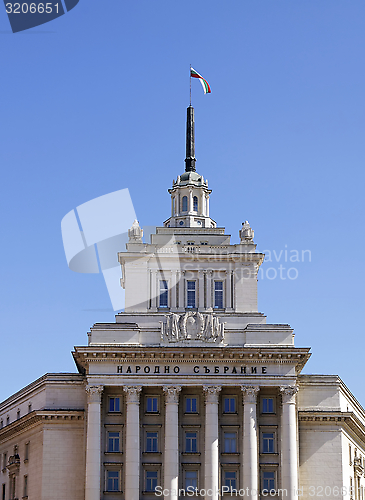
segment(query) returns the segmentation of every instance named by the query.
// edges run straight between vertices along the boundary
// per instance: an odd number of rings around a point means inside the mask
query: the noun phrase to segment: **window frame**
[[[212,308],[220,310],[224,309],[225,305],[224,296],[225,298],[225,284],[224,280],[218,279],[214,279],[213,282],[213,291],[214,307]],[[216,304],[216,294],[217,292],[221,293],[221,304],[217,305]],[[216,283],[221,283],[222,285],[222,290],[216,290]]]
[[[166,279],[159,279],[159,294],[158,298],[159,302],[159,308],[164,309],[170,308],[169,307],[169,281]],[[165,304],[161,304],[161,298],[163,295],[166,299],[166,306]],[[166,284],[166,288],[162,288],[162,283],[164,283]]]
[[[112,414],[121,414],[122,412],[122,396],[120,395],[108,395],[108,404],[107,413]],[[117,400],[115,399],[119,399],[119,410],[111,410],[111,400]]]
[[[193,196],[193,211],[195,212],[199,212],[199,201],[197,196]]]
[[[266,496],[270,496],[270,491],[275,491],[275,494],[276,493],[278,489],[277,480],[277,470],[272,468],[265,467],[260,470],[260,491],[261,495]],[[268,489],[264,488],[264,480],[265,482],[264,474],[267,473],[273,474],[274,488],[272,488]],[[263,493],[264,491],[268,493]]]
[[[200,471],[196,464],[185,464],[183,471],[183,487],[182,489],[189,492],[189,493],[195,491],[196,488],[200,489],[199,488],[199,473]],[[196,486],[186,486],[186,478],[187,480],[186,473],[189,472],[196,472]],[[190,490],[186,489],[190,487]],[[191,487],[192,488],[194,489],[192,491]]]
[[[191,279],[193,280],[186,280],[185,292],[186,308],[189,309],[193,310],[197,308],[197,280],[195,279]],[[194,305],[189,305],[189,292],[194,292]],[[188,289],[189,285],[189,283],[194,283],[194,290],[190,290]]]
[[[144,475],[143,479],[144,483],[144,487],[143,492],[146,493],[155,493],[157,485],[158,486],[159,486],[160,480],[160,472],[159,468],[150,466],[144,469]],[[147,474],[152,472],[157,474],[156,475],[156,484],[155,489],[147,489],[147,480],[148,482]]]
[[[144,452],[149,454],[152,453],[160,453],[160,434],[158,429],[154,428],[147,428],[145,429],[144,430]],[[148,440],[151,439],[155,440],[156,446],[156,450],[152,449],[153,450],[148,450]],[[149,433],[153,433],[157,434],[155,438],[149,438],[148,435]]]
[[[148,394],[146,395],[145,396],[145,414],[150,415],[156,415],[160,413],[160,395]],[[149,411],[148,408],[148,400],[149,398],[153,399],[156,398],[157,402],[157,409],[155,412],[153,409]],[[152,406],[153,408],[153,404],[152,402]]]
[[[223,434],[222,438],[223,450],[220,452],[223,454],[235,454],[239,453],[238,448],[238,433],[236,428],[231,429],[227,427],[223,428]],[[234,434],[234,442],[232,437],[230,438],[226,438],[225,434]],[[229,440],[229,451],[226,451],[226,439]],[[234,446],[235,451],[231,451],[231,445],[232,441],[235,443]]]
[[[122,438],[121,431],[116,429],[107,429],[106,432],[106,453],[121,453],[122,451],[121,444],[122,446]],[[118,450],[110,449],[109,445],[111,437],[109,435],[112,434],[118,434],[118,438],[114,437],[112,439],[118,440]]]
[[[30,441],[28,441],[25,443],[24,450],[24,463],[27,463],[29,460]]]
[[[122,472],[121,468],[113,467],[110,466],[105,468],[105,477],[104,492],[107,493],[121,493],[122,491]],[[118,483],[118,489],[108,489],[108,479],[109,481],[108,474],[112,472],[113,473],[117,473],[118,475],[117,479]]]
[[[194,395],[185,395],[184,398],[184,414],[188,415],[193,414],[191,415],[195,415],[199,414],[199,397],[200,396],[192,394]],[[187,400],[189,399],[196,399],[196,411],[188,411],[187,408]]]
[[[184,448],[184,454],[192,454],[197,455],[195,454],[200,454],[199,449],[199,432],[197,429],[193,428],[185,428],[184,431],[184,445],[183,450]],[[194,432],[195,436],[195,451],[187,449],[187,439],[189,439],[193,440],[194,438],[190,437],[188,438],[187,434],[193,434]],[[193,448],[193,447],[194,446],[190,447]]]
[[[231,484],[229,487],[233,490],[239,490],[239,472],[238,468],[228,467],[224,463],[224,468],[222,468],[221,480],[222,486],[226,487],[227,485],[225,484],[226,480],[225,476],[227,472],[230,473],[235,473],[235,477],[236,485],[234,488]],[[231,490],[228,492],[224,492],[224,494],[230,495],[231,491]]]
[[[276,397],[272,395],[262,395],[260,399],[260,410],[262,415],[275,415],[276,413]],[[272,412],[268,411],[264,411],[264,400],[269,400],[270,398],[273,402],[273,410]]]
[[[236,415],[238,414],[237,401],[237,396],[235,395],[231,395],[227,394],[222,396],[222,414],[227,415]],[[225,400],[227,400],[227,398],[230,402],[232,400],[234,400],[234,411],[228,410],[230,411],[226,411],[225,408]],[[229,403],[229,408],[231,404],[229,401]]]
[[[185,195],[184,195],[181,200],[181,212],[188,212],[188,197]],[[186,200],[186,206],[184,206],[184,200]]]

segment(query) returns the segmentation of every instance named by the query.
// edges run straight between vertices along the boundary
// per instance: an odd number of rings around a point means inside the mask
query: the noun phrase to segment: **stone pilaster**
[[[164,465],[164,488],[167,489],[171,492],[169,498],[171,500],[178,500],[178,486],[179,464],[179,444],[178,435],[179,431],[178,418],[178,414],[179,394],[181,390],[181,386],[163,386],[163,390],[165,394],[165,442]]]
[[[125,461],[125,500],[134,500],[139,499],[139,481],[140,459],[140,445],[139,428],[140,424],[139,411],[141,386],[124,386],[123,389],[126,394],[126,438]]]
[[[297,500],[298,496],[298,463],[297,432],[296,403],[296,394],[298,391],[298,386],[287,386],[279,388],[282,395],[282,414],[281,437],[281,463],[282,469],[281,473],[282,479],[282,483],[281,487],[287,490],[287,500]]]
[[[243,487],[248,489],[248,498],[251,500],[257,500],[258,496],[259,483],[258,472],[258,437],[257,414],[257,395],[259,391],[259,387],[255,386],[240,386],[243,393],[243,403],[244,407],[243,414],[243,465],[242,469],[243,473]]]
[[[86,455],[86,469],[85,492],[85,500],[100,500],[101,488],[101,403],[101,399],[103,390],[103,386],[97,385],[86,385],[87,399],[87,432]]]
[[[208,491],[212,493],[212,495],[206,496],[206,500],[218,500],[219,476],[219,449],[218,447],[219,437],[218,414],[219,394],[221,390],[221,386],[203,386],[203,390],[205,394],[205,477],[204,488]]]

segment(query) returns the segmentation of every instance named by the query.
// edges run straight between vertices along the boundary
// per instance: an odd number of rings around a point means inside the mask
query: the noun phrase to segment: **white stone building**
[[[137,221],[130,230],[128,247],[117,255],[122,269],[121,285],[125,288],[125,312],[118,314],[115,323],[97,324],[89,332],[87,346],[77,346],[73,354],[79,374],[48,374],[23,389],[0,404],[0,500],[151,500],[157,497],[175,500],[187,497],[210,499],[244,497],[255,500],[271,497],[291,500],[323,497],[363,500],[365,441],[365,411],[337,376],[300,374],[310,355],[309,348],[295,347],[293,331],[288,324],[266,324],[266,317],[257,310],[257,273],[265,255],[256,252],[252,230],[246,220],[239,232],[240,243],[231,244],[229,235],[210,218],[208,182],[195,171],[194,136],[194,109],[188,107],[186,170],[171,187],[171,215],[151,238],[151,242],[145,242]]]

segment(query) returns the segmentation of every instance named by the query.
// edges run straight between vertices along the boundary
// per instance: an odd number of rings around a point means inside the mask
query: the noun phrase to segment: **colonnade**
[[[297,445],[296,398],[297,387],[293,386],[280,387],[282,398],[281,447],[281,488],[286,491],[285,500],[297,500],[298,478]],[[257,500],[259,496],[259,462],[257,408],[257,397],[260,387],[242,385],[241,389],[243,394],[243,455],[241,487],[248,491],[247,499]],[[205,395],[205,444],[203,485],[199,486],[207,491],[206,500],[216,500],[220,499],[219,492],[219,397],[221,386],[207,385],[202,387]],[[87,439],[85,500],[100,500],[101,482],[101,401],[103,386],[88,385],[87,390],[88,399],[87,410]],[[138,500],[140,496],[139,486],[140,462],[140,430],[139,405],[142,386],[122,386],[126,396],[126,431],[125,464],[125,500]],[[177,500],[179,468],[179,421],[178,417],[179,403],[179,394],[182,388],[178,385],[164,385],[163,389],[165,396],[164,470],[163,487],[171,491],[170,500]]]

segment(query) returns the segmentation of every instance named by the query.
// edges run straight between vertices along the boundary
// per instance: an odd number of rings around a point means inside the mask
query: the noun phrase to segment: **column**
[[[164,480],[163,487],[170,491],[169,500],[178,500],[178,486],[179,464],[179,449],[178,434],[179,430],[178,421],[178,411],[179,393],[181,390],[181,386],[163,386],[163,390],[165,393],[165,442],[164,465]]]
[[[204,488],[212,494],[205,497],[206,500],[219,500],[219,450],[218,445],[219,437],[218,414],[219,393],[221,390],[221,386],[203,386],[203,390],[205,393],[205,477]]]
[[[181,271],[180,275],[179,286],[179,309],[182,310],[184,309],[185,305],[185,286],[184,271]]]
[[[282,468],[281,472],[282,479],[282,483],[281,487],[288,492],[286,496],[287,500],[297,500],[298,496],[298,474],[297,451],[297,432],[296,409],[296,394],[299,389],[295,386],[289,386],[285,387],[281,387],[280,389],[282,396],[282,414],[281,437],[281,462]]]
[[[205,214],[205,194],[202,190],[201,192],[200,199],[199,213],[204,216]]]
[[[258,498],[259,481],[258,474],[258,434],[256,409],[257,399],[257,394],[259,391],[259,387],[251,386],[241,386],[243,394],[243,405],[244,403],[243,417],[243,486],[245,490],[248,489],[248,493],[247,498],[253,500],[257,500]]]
[[[100,477],[101,479],[101,398],[103,390],[103,386],[93,385],[86,386],[87,398],[87,432],[86,455],[86,471],[85,494],[85,500],[100,500],[101,488]]]
[[[171,311],[176,311],[178,307],[177,298],[178,277],[178,271],[173,270],[171,273],[172,277],[170,295],[171,305],[170,303]]]
[[[188,213],[192,213],[193,211],[193,194],[192,189],[189,189],[188,211]]]
[[[153,270],[151,272],[151,309],[155,311],[157,310],[157,271]]]
[[[200,311],[204,311],[204,272],[202,271],[198,271],[198,310]]]
[[[212,307],[212,277],[213,273],[211,270],[207,270],[206,275],[207,280],[206,281],[207,285],[206,294],[206,303],[207,309],[211,309]]]
[[[209,217],[209,195],[207,195],[206,198],[206,216]]]
[[[139,401],[142,388],[141,386],[124,386],[124,390],[126,394],[126,438],[125,461],[125,500],[139,500],[139,482],[140,460],[140,446],[139,427],[140,423],[139,414]]]

